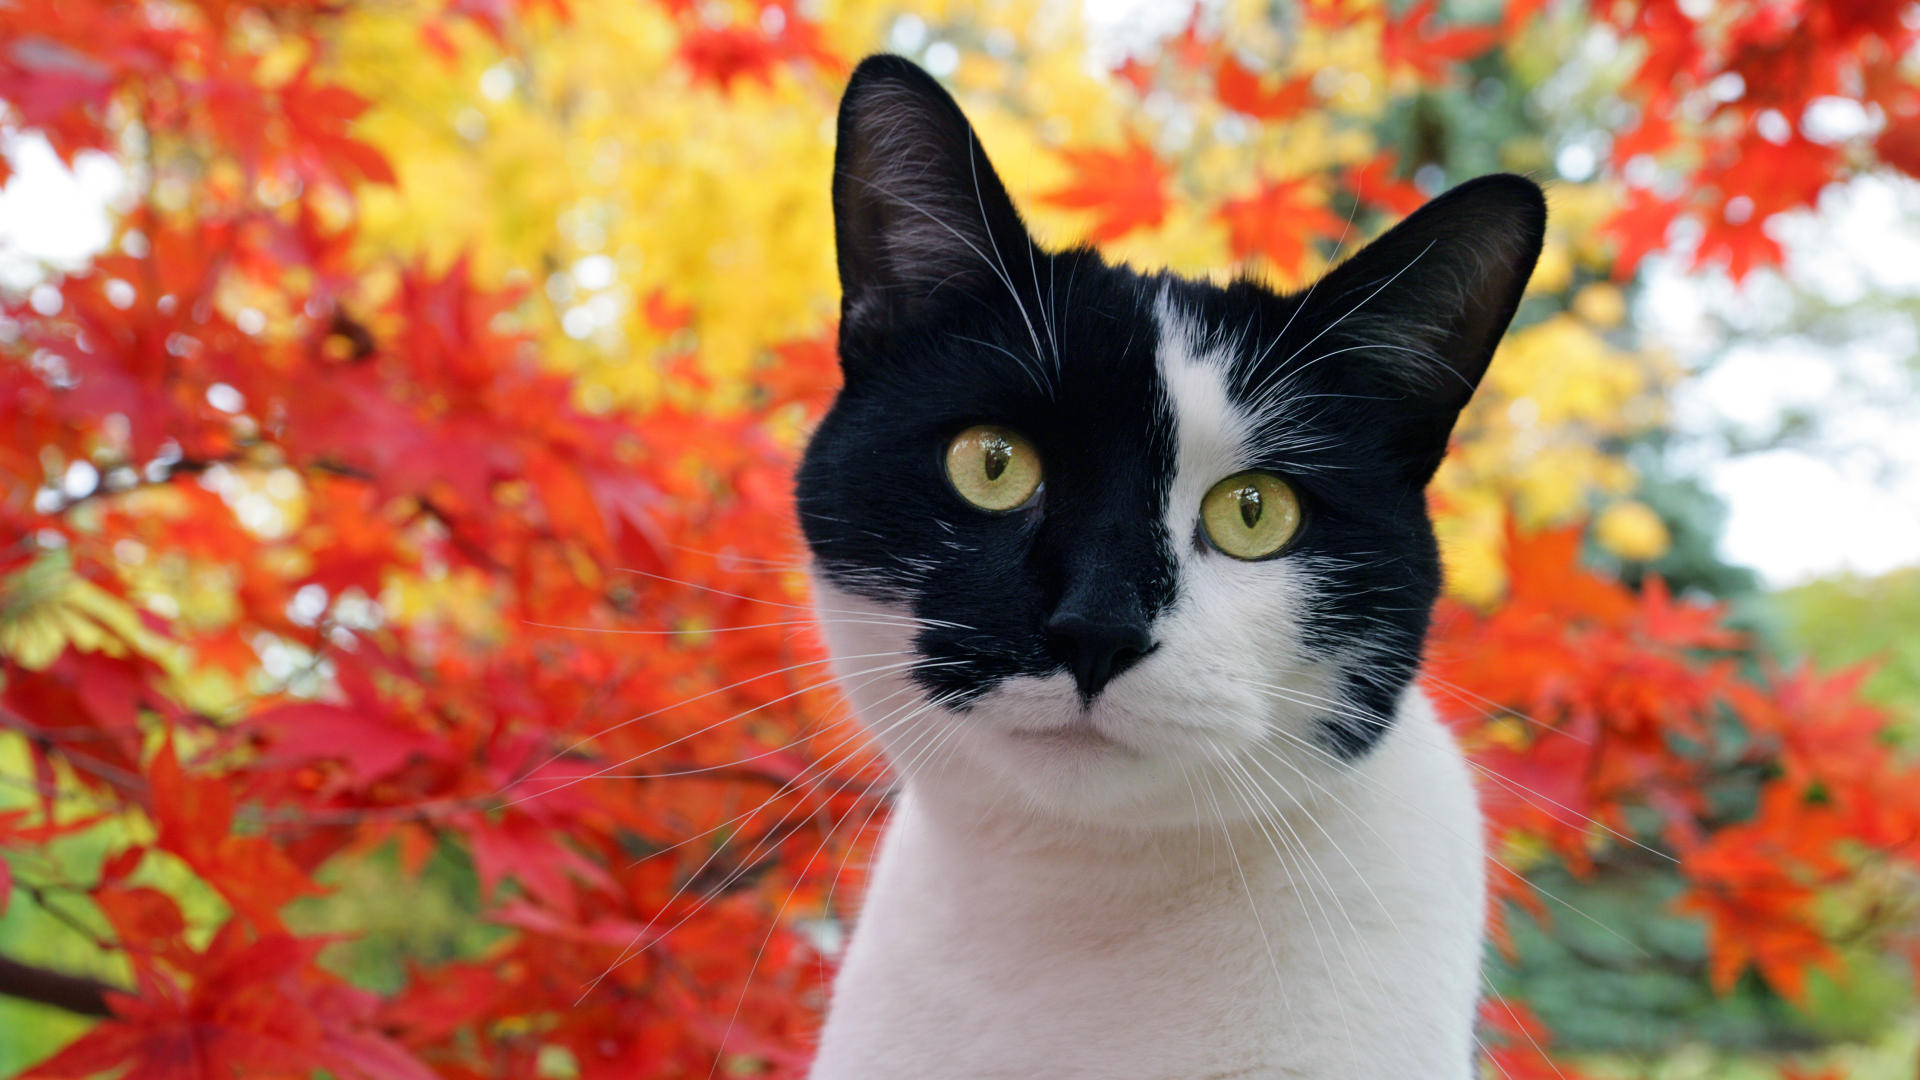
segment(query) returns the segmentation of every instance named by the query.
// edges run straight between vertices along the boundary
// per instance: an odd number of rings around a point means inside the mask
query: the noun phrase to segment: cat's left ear
[[[1440,195],[1328,273],[1301,301],[1288,335],[1297,353],[1288,366],[1325,365],[1355,395],[1379,401],[1390,442],[1416,482],[1423,485],[1438,467],[1458,415],[1475,390],[1519,304],[1543,245],[1547,208],[1540,186],[1515,174],[1496,174],[1469,181]]]
[[[839,273],[842,287],[841,356],[851,370],[885,347],[893,332],[941,304],[988,298],[1008,288],[1009,267],[1028,268],[1032,241],[961,108],[937,81],[910,62],[897,56],[877,55],[865,59],[853,73],[840,107],[832,191]]]

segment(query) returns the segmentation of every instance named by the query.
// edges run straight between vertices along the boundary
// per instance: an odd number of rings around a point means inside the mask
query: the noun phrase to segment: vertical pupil
[[[989,437],[983,441],[983,462],[985,474],[989,482],[997,481],[1007,469],[1012,456],[1011,446],[1005,439],[997,437]]]
[[[1239,501],[1240,515],[1245,526],[1250,530],[1256,526],[1262,515],[1263,508],[1261,494],[1255,486],[1242,487],[1237,494]]]

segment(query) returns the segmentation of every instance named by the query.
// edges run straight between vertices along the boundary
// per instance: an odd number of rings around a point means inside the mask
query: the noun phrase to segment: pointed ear
[[[842,357],[849,360],[883,344],[896,328],[957,295],[989,296],[1011,265],[1028,261],[1031,242],[1016,210],[959,106],[933,78],[901,57],[876,54],[855,69],[841,103],[832,191],[842,303]]]
[[[1296,364],[1307,365],[1322,357],[1353,391],[1382,401],[1394,451],[1403,455],[1418,484],[1424,484],[1437,468],[1458,414],[1470,399],[1519,304],[1543,244],[1547,207],[1539,185],[1513,174],[1495,174],[1470,181],[1440,195],[1328,273],[1303,300],[1289,338],[1303,343]]]

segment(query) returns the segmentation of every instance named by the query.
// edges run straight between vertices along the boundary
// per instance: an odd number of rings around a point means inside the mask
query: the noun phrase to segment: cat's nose
[[[1115,677],[1141,659],[1153,646],[1144,620],[1105,618],[1068,610],[1055,613],[1046,624],[1052,646],[1072,673],[1083,700],[1090,701]]]

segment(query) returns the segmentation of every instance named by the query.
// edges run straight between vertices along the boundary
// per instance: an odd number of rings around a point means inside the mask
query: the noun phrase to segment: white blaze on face
[[[1157,365],[1168,395],[1173,417],[1176,452],[1175,471],[1168,498],[1167,525],[1177,558],[1189,553],[1202,498],[1215,482],[1248,467],[1251,426],[1233,403],[1227,391],[1227,354],[1206,347],[1204,329],[1177,309],[1165,293],[1156,304],[1155,318],[1160,330]]]
[[[1312,575],[1304,559],[1286,556],[1260,561],[1240,561],[1210,548],[1198,536],[1202,497],[1220,480],[1260,464],[1253,442],[1255,425],[1228,392],[1230,355],[1219,339],[1163,296],[1155,310],[1160,332],[1158,363],[1174,424],[1175,468],[1169,487],[1165,523],[1175,564],[1176,600],[1154,623],[1155,652],[1114,681],[1103,701],[1121,731],[1183,760],[1209,762],[1217,751],[1236,751],[1262,743],[1268,750],[1267,767],[1286,777],[1297,767],[1319,772],[1326,763],[1316,749],[1315,707],[1305,702],[1336,697],[1334,672],[1302,654],[1301,626],[1310,616]]]

